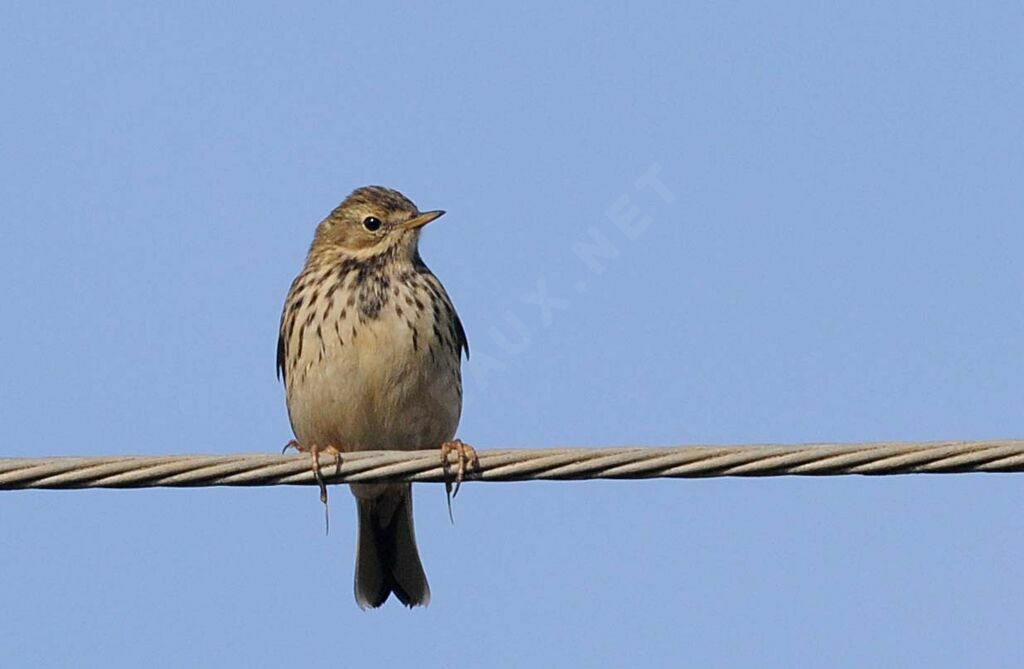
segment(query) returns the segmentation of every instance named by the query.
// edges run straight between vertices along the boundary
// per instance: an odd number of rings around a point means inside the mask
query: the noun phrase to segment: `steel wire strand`
[[[479,467],[466,473],[465,481],[497,481],[623,479],[784,476],[887,475],[921,473],[1024,472],[1024,440],[955,441],[951,442],[776,445],[527,449],[500,449],[479,451]],[[316,485],[308,454],[237,454],[213,455],[0,458],[0,490],[285,485]],[[327,483],[400,481],[435,482],[450,480],[455,467],[453,455],[446,473],[438,450],[412,451],[369,451],[344,454],[339,467],[331,455],[321,455],[321,470]]]

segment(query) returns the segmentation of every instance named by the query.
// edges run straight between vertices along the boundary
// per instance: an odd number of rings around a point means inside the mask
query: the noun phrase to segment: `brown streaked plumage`
[[[346,452],[385,449],[413,450],[441,447],[446,463],[449,450],[459,450],[460,470],[475,457],[470,449],[452,441],[459,421],[462,401],[461,355],[469,353],[465,332],[445,289],[419,256],[418,243],[421,227],[445,213],[440,211],[422,213],[401,193],[378,185],[356,189],[318,225],[304,267],[294,281],[285,302],[279,332],[276,368],[285,385],[289,416],[299,449],[312,452],[316,464],[319,451]],[[407,606],[426,605],[431,595],[414,540],[411,484],[355,484],[350,487],[357,500],[359,525],[355,583],[356,600],[362,608],[380,607],[392,592]]]

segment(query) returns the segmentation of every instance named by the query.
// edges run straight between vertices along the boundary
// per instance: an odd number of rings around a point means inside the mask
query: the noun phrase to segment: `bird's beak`
[[[418,229],[444,215],[446,211],[440,210],[435,210],[422,213],[415,217],[407,221],[400,226],[404,229],[411,230]]]

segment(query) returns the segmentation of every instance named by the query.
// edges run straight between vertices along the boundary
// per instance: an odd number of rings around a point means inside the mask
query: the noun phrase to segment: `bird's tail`
[[[395,489],[390,488],[381,495],[367,499],[357,498],[359,533],[355,573],[355,597],[361,609],[380,607],[392,592],[405,605],[410,607],[428,604],[430,597],[429,586],[418,554],[414,532],[412,508],[411,484]]]

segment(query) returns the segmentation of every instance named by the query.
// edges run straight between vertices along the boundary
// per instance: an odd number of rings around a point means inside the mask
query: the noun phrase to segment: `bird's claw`
[[[327,532],[329,532],[329,512],[327,487],[322,475],[320,460],[321,453],[334,454],[336,475],[340,473],[342,461],[341,451],[337,447],[331,446],[321,447],[315,444],[308,447],[303,446],[297,441],[293,439],[286,444],[282,450],[282,454],[291,448],[299,452],[307,452],[311,454],[313,474],[320,490],[320,499],[325,507],[325,523]]]
[[[452,508],[452,501],[457,495],[466,472],[479,467],[479,458],[473,447],[458,439],[455,439],[441,444],[442,467],[446,477],[445,484],[450,520],[454,523]],[[457,453],[457,466],[454,478],[454,488],[451,478],[451,465],[449,456],[453,452]]]

